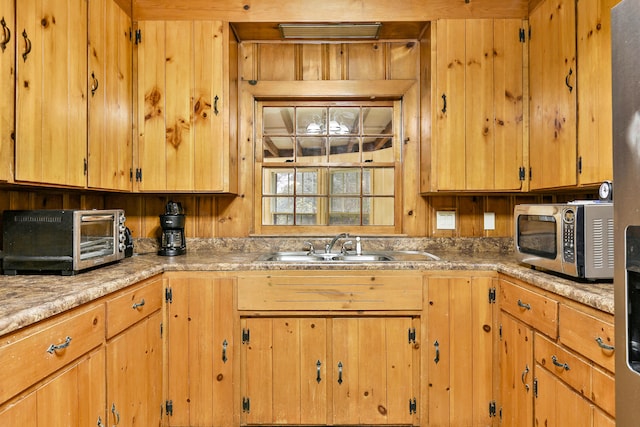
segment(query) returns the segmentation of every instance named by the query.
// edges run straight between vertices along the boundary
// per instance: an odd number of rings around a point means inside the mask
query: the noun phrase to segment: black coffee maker
[[[157,254],[164,256],[171,256],[186,254],[186,245],[184,232],[185,222],[185,216],[180,202],[169,201],[166,206],[165,213],[160,215],[160,223],[162,230],[161,247]]]

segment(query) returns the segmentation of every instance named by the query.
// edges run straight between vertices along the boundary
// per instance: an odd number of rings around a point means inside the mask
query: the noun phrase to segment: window
[[[263,101],[258,103],[257,125],[257,176],[262,190],[259,195],[262,215],[257,228],[264,232],[301,231],[301,227],[322,227],[326,232],[328,227],[364,227],[373,232],[398,232],[396,198],[398,182],[400,155],[399,139],[400,101],[340,102],[289,102]]]

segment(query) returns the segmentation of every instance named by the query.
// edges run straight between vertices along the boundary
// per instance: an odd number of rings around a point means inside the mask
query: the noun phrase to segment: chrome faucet
[[[337,241],[342,238],[348,238],[350,234],[346,233],[340,233],[333,238],[330,243],[325,246],[325,253],[330,253]]]

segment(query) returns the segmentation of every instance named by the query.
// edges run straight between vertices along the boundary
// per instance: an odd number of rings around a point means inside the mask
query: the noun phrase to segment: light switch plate
[[[436,211],[436,228],[439,230],[455,230],[456,226],[456,211]]]
[[[484,215],[484,229],[487,230],[495,230],[495,213],[493,212],[485,212]]]

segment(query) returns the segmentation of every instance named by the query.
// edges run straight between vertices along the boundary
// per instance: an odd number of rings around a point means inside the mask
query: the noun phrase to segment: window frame
[[[403,131],[402,98],[383,98],[379,100],[364,99],[352,99],[340,97],[334,97],[330,100],[302,99],[272,98],[262,99],[255,97],[254,102],[254,116],[255,120],[254,133],[255,146],[254,179],[255,196],[254,203],[254,220],[255,234],[262,235],[321,235],[342,232],[346,229],[351,233],[383,235],[390,234],[400,234],[402,230],[402,159]],[[367,162],[363,160],[357,163],[339,162],[314,163],[300,162],[300,163],[264,161],[263,156],[262,119],[261,109],[265,106],[273,107],[298,106],[319,106],[328,107],[353,105],[364,106],[391,106],[393,110],[393,160],[388,162]],[[393,199],[393,225],[262,225],[263,213],[263,168],[274,169],[290,169],[297,171],[296,167],[335,170],[347,168],[360,169],[361,173],[366,169],[385,168],[393,169],[393,194],[379,197]],[[366,198],[362,194],[358,196],[362,203]],[[328,196],[326,204],[332,199]]]

